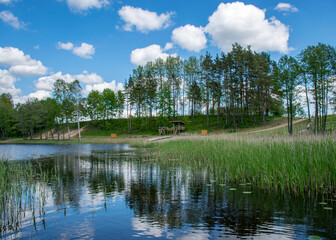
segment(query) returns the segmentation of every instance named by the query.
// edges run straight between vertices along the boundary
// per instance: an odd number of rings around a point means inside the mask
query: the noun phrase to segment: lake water
[[[312,239],[319,237],[323,239],[336,239],[336,206],[328,203],[334,210],[326,210],[319,203],[321,199],[313,200],[306,198],[268,192],[249,186],[231,186],[217,181],[205,170],[196,171],[174,165],[140,161],[135,151],[126,144],[71,144],[67,145],[0,145],[0,154],[10,161],[31,161],[33,165],[46,172],[53,169],[60,175],[57,179],[47,184],[40,183],[46,193],[46,200],[42,211],[32,206],[25,209],[25,215],[19,219],[17,231],[6,228],[6,223],[2,222],[2,239],[22,238],[33,239],[146,239],[150,238],[165,239]],[[237,190],[228,190],[233,187]]]

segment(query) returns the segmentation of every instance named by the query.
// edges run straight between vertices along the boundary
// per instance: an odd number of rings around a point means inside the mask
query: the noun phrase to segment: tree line
[[[161,117],[165,117],[174,119],[178,116],[190,116],[191,118],[197,114],[205,114],[207,121],[206,127],[210,127],[209,117],[216,117],[218,128],[222,119],[223,126],[235,128],[246,119],[253,119],[253,123],[259,122],[263,124],[267,115],[288,115],[288,133],[293,134],[292,125],[293,117],[304,114],[304,104],[307,108],[306,113],[311,121],[311,104],[315,105],[314,124],[315,133],[326,130],[326,121],[331,98],[335,92],[336,52],[334,47],[320,43],[315,46],[309,46],[296,57],[282,56],[278,62],[271,60],[270,55],[264,52],[259,53],[252,51],[250,47],[244,48],[236,42],[229,53],[221,52],[214,57],[208,52],[198,58],[194,57],[184,60],[178,57],[169,56],[166,60],[158,59],[136,68],[125,83],[125,94],[127,115],[132,115],[132,111],[139,118],[148,116],[151,120],[153,115]],[[298,98],[300,94],[306,97],[303,105]]]
[[[160,58],[136,67],[125,82],[123,91],[116,92],[107,88],[102,91],[92,90],[87,97],[83,97],[82,89],[78,80],[69,83],[61,79],[57,80],[53,85],[53,97],[42,100],[29,99],[24,103],[14,105],[12,97],[9,93],[0,94],[0,139],[6,139],[10,136],[16,136],[21,135],[25,138],[33,138],[34,134],[46,132],[45,137],[58,138],[66,133],[70,139],[70,124],[76,123],[80,130],[80,122],[85,119],[102,123],[102,127],[106,129],[110,123],[108,119],[127,117],[129,132],[131,128],[131,119],[147,119],[152,123],[155,116],[155,125],[160,125],[160,120],[169,120],[187,117],[192,121],[198,116],[202,115],[207,119],[204,127],[235,128],[245,123],[252,124],[264,124],[266,116],[279,116],[286,115],[288,119],[288,131],[291,135],[293,131],[292,123],[295,116],[306,114],[311,122],[314,132],[325,132],[329,107],[335,107],[336,55],[335,47],[321,43],[306,47],[297,57],[282,56],[277,62],[271,59],[269,53],[252,51],[250,47],[244,48],[236,42],[229,53],[221,52],[213,56],[209,53],[196,57],[192,56],[187,59],[169,56],[166,60]],[[299,101],[299,95],[304,97],[304,101]]]

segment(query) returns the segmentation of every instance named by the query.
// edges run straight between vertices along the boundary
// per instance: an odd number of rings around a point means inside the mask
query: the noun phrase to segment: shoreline
[[[64,139],[60,140],[54,139],[44,139],[36,138],[32,139],[14,138],[2,141],[0,141],[0,144],[70,144],[74,143],[79,144],[116,144],[121,143],[132,144],[136,143],[137,144],[142,143],[140,144],[163,142],[169,141],[184,140],[193,140],[197,139],[202,140],[219,139],[217,138],[224,139],[230,138],[233,136],[238,137],[243,137],[243,135],[248,135],[252,134],[260,137],[260,133],[269,133],[286,128],[286,123],[282,121],[278,122],[273,122],[269,124],[262,126],[249,128],[235,129],[235,132],[228,132],[231,130],[229,129],[221,131],[213,131],[207,135],[203,135],[197,132],[192,132],[185,135],[149,135],[123,134],[120,135],[116,138],[112,138],[109,136],[96,135],[90,136],[83,136],[81,141],[73,135],[72,139]],[[293,125],[299,125],[299,123],[306,121],[308,119],[299,119],[295,121],[294,120]]]
[[[0,141],[0,144],[4,145],[9,144],[28,144],[26,145],[33,144],[135,144],[140,142],[144,142],[144,141],[149,138],[128,138],[124,137],[118,138],[112,138],[105,136],[96,136],[92,137],[83,137],[81,141],[78,139],[66,139],[62,140],[42,139],[34,139],[30,140],[30,139],[25,140],[21,138],[11,139],[3,141]]]

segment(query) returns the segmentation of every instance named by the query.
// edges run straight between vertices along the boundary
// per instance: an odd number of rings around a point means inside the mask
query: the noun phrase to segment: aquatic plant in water
[[[31,215],[34,226],[36,222],[36,217],[43,217],[45,215],[46,189],[46,184],[56,176],[55,172],[48,172],[42,171],[41,167],[39,168],[34,167],[30,162],[23,163],[11,162],[2,160],[0,164],[0,234],[1,236],[7,232],[20,230],[21,226],[20,226],[22,219],[26,217],[26,215]]]
[[[169,159],[179,159],[172,164],[183,166],[187,166],[193,169],[206,169],[212,173],[214,179],[220,182],[227,181],[244,186],[251,186],[266,189],[277,190],[281,192],[290,191],[296,194],[307,194],[314,197],[318,194],[333,196],[336,191],[336,158],[335,139],[331,137],[319,138],[296,139],[292,138],[286,139],[260,138],[260,139],[248,137],[246,138],[238,137],[235,139],[226,139],[184,140],[168,142],[157,144],[151,152],[150,158],[155,158],[161,162],[165,162]]]

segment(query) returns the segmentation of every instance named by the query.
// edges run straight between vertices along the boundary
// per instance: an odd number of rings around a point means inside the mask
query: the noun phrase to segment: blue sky
[[[169,1],[148,0],[144,1],[91,0],[0,0],[0,92],[11,92],[16,102],[24,101],[30,97],[42,98],[50,96],[53,82],[59,77],[69,81],[76,79],[80,80],[85,93],[93,89],[101,90],[106,87],[117,90],[122,88],[122,84],[136,66],[158,57],[164,58],[171,54],[187,58],[192,55],[198,56],[208,51],[214,55],[222,50],[227,52],[231,43],[238,42],[244,45],[252,45],[252,49],[259,51],[268,51],[275,60],[285,53],[295,56],[305,47],[321,42],[336,46],[336,32],[334,28],[336,21],[336,4],[335,0],[311,1],[289,1],[255,0],[234,2],[213,0],[207,1],[194,0],[190,1],[173,0]]]

